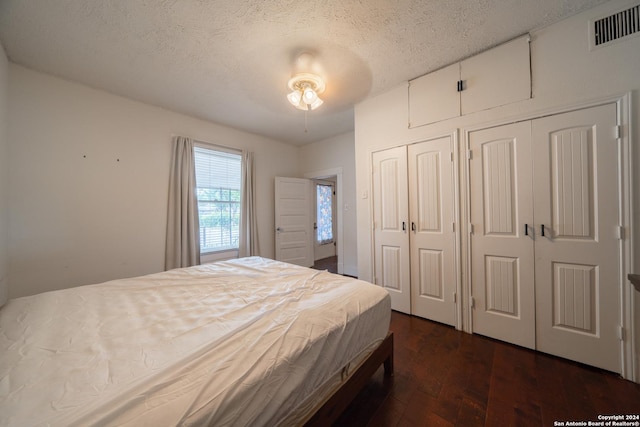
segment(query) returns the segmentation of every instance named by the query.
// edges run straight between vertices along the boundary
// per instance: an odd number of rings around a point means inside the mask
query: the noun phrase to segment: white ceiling
[[[377,94],[406,81],[606,1],[599,0],[281,0],[1,0],[0,5],[0,39],[11,62],[151,104],[266,136],[295,145],[302,145],[353,130],[353,105],[369,96]],[[327,84],[323,106],[308,114],[308,133],[304,131],[304,112],[293,108],[286,99],[287,86],[297,55],[304,51],[313,53]]]

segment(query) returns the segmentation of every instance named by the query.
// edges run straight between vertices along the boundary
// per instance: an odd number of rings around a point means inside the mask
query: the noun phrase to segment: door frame
[[[634,269],[639,269],[640,265],[634,265],[634,254],[633,203],[633,162],[631,141],[633,124],[631,117],[631,91],[620,95],[611,96],[573,105],[545,109],[532,113],[510,118],[497,120],[470,127],[460,128],[463,142],[460,146],[460,159],[467,159],[460,168],[460,207],[466,219],[470,218],[470,178],[469,137],[471,132],[523,121],[529,121],[549,116],[610,104],[616,104],[619,147],[618,158],[618,165],[620,172],[618,179],[619,187],[619,224],[623,228],[619,246],[620,264],[619,268],[621,281],[619,285],[620,300],[621,377],[636,382],[640,381],[640,362],[637,358],[635,346],[636,338],[634,308],[634,290],[627,279],[628,274],[633,273]],[[471,296],[472,292],[470,279],[471,265],[470,222],[461,223],[461,248],[466,248],[460,252],[462,257],[461,267],[463,294],[463,323],[462,328],[465,332],[473,333]]]
[[[338,274],[344,274],[343,222],[343,184],[342,180],[343,171],[341,167],[310,172],[304,174],[304,178],[313,180],[336,176],[336,185],[335,189],[336,193],[336,233],[335,240],[336,244],[337,270]]]
[[[312,179],[313,191],[313,225],[314,261],[328,257],[326,255],[318,258],[318,254],[324,252],[330,252],[334,254],[333,256],[337,256],[337,236],[337,190],[336,175],[318,179]],[[319,244],[317,238],[318,203],[317,191],[318,185],[323,185],[330,186],[332,189],[331,205],[332,227],[332,242],[327,244]],[[324,249],[329,245],[330,249]]]

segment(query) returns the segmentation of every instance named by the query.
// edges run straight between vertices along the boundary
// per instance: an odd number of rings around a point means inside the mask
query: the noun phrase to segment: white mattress
[[[0,425],[25,426],[117,425],[123,426],[198,425],[277,425],[308,403],[327,381],[385,337],[389,327],[390,301],[385,289],[358,280],[256,257],[252,257],[70,289],[10,300],[0,311]]]

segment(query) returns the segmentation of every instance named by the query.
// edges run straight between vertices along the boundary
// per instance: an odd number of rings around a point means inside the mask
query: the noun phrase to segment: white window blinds
[[[196,179],[200,233],[200,241],[201,253],[205,253],[233,249],[237,249],[239,241],[241,174],[241,154],[201,147],[194,147],[195,157]]]

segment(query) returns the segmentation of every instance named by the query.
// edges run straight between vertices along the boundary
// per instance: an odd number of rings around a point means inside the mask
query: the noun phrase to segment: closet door
[[[373,184],[374,230],[375,283],[384,287],[389,291],[391,297],[392,309],[409,314],[411,311],[409,266],[408,209],[407,167],[406,148],[403,146],[379,152],[373,153]]]
[[[620,322],[620,243],[618,234],[619,196],[618,146],[614,131],[617,121],[616,105],[611,104],[545,118],[533,121],[533,136],[536,148],[534,161],[535,169],[535,218],[537,226],[535,261],[537,320],[537,346],[538,350],[616,372],[621,372],[621,342],[618,337],[618,326]]]
[[[454,208],[453,169],[452,144],[451,137],[447,137],[408,146],[409,193],[410,215],[411,308],[412,314],[451,325],[455,325],[455,312],[454,295],[456,288],[455,263],[455,236],[453,228]]]
[[[474,302],[472,319],[474,332],[530,348],[535,348],[535,303],[532,227],[533,222],[532,187],[531,131],[529,121],[472,132],[468,135],[471,158],[469,166],[470,180],[470,210],[472,233],[470,237],[471,253],[471,286]]]

